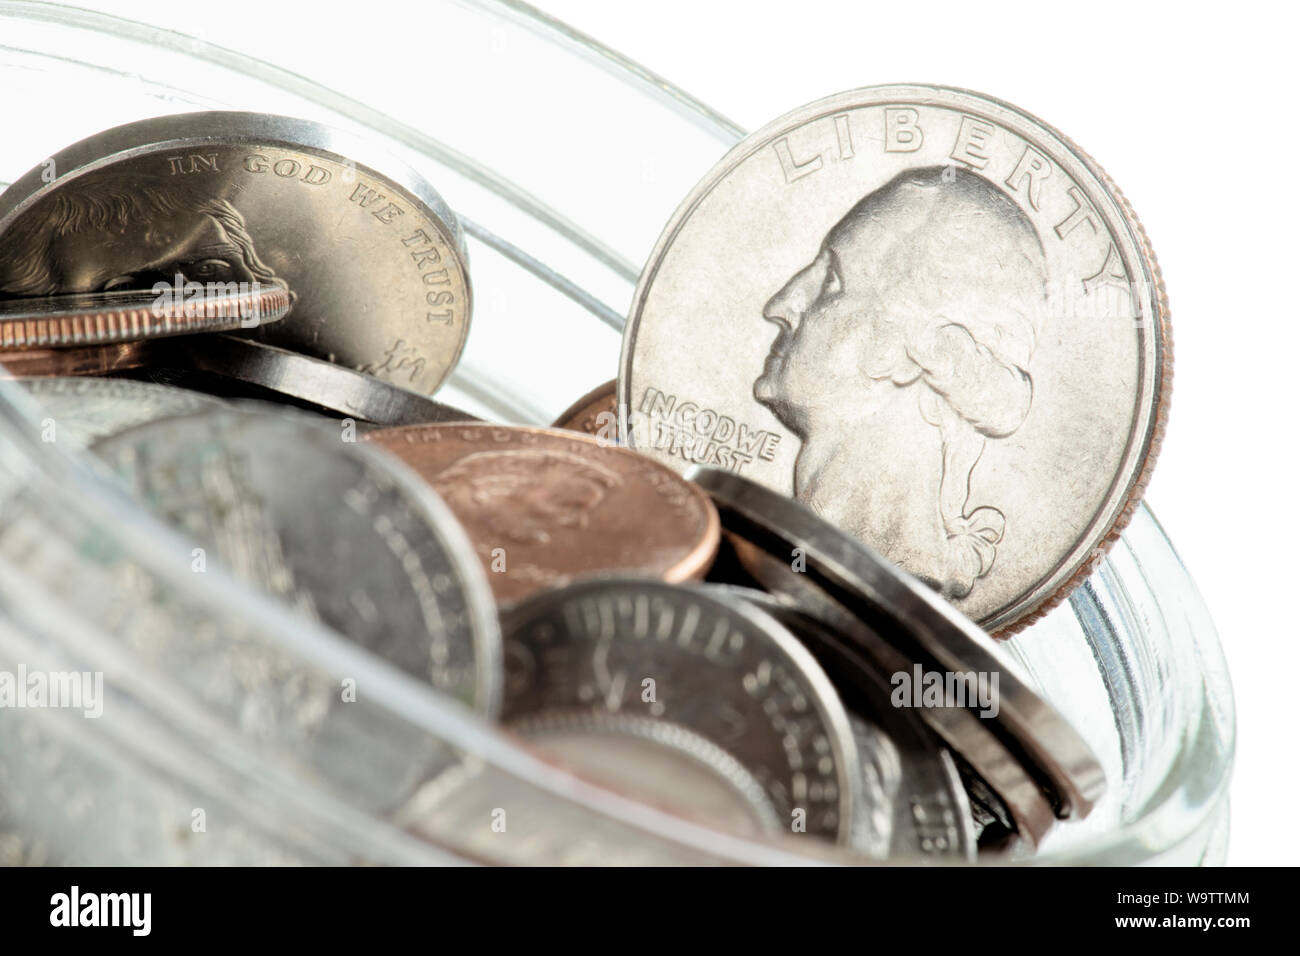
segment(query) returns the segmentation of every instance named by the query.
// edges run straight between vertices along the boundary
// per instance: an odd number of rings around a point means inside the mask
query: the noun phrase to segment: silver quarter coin
[[[712,494],[725,527],[786,562],[852,612],[887,635],[914,663],[931,664],[942,673],[997,676],[997,706],[984,722],[1024,756],[1024,766],[1047,787],[1059,818],[1082,818],[1106,789],[1103,769],[1088,744],[1058,711],[1032,689],[1017,667],[982,630],[918,580],[790,498],[727,471],[695,467],[687,475]]]
[[[492,598],[476,558],[457,523],[431,490],[397,463],[342,438],[338,430],[298,415],[240,408],[225,408],[146,424],[98,442],[92,450],[125,480],[138,499],[194,544],[196,559],[210,560],[485,715],[496,713],[500,690],[500,643]]]
[[[851,729],[837,695],[812,657],[786,629],[750,604],[697,588],[680,587],[644,579],[608,579],[583,582],[539,594],[518,604],[502,618],[506,650],[506,691],[502,716],[508,727],[535,737],[561,760],[680,811],[698,813],[717,826],[743,833],[807,833],[845,842],[849,838],[860,781]]]
[[[460,355],[469,328],[470,290],[463,239],[457,221],[435,190],[417,173],[344,134],[312,122],[253,113],[199,112],[142,120],[99,133],[59,152],[0,194],[0,296],[33,296],[176,286],[175,276],[207,286],[284,280],[297,296],[290,315],[279,323],[247,333],[256,338],[377,376],[428,395],[444,380]]]
[[[976,845],[970,805],[952,756],[913,710],[889,706],[892,689],[889,677],[862,655],[856,654],[826,625],[791,602],[749,588],[715,585],[732,595],[751,602],[779,621],[802,641],[826,671],[849,712],[862,780],[850,844],[857,851],[877,859],[934,857],[974,861]]]
[[[624,336],[618,391],[634,446],[667,463],[718,467],[791,495],[931,585],[991,633],[1018,629],[1066,596],[1123,528],[1147,483],[1161,438],[1172,377],[1168,309],[1155,259],[1135,215],[1103,171],[1058,132],[1009,105],[969,92],[928,86],[893,86],[849,91],[800,108],[750,136],[726,155],[677,209],[643,271]]]

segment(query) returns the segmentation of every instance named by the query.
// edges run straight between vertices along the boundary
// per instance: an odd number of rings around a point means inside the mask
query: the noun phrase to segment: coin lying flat
[[[703,576],[715,552],[719,533],[717,513],[706,495],[668,468],[624,448],[609,446],[585,435],[539,428],[452,424],[375,430],[364,438],[402,459],[430,483],[464,526],[486,570],[497,601],[508,602],[586,574],[635,572],[675,582]]]
[[[506,649],[506,693],[501,716],[507,725],[557,750],[563,762],[649,792],[652,798],[686,811],[696,808],[714,825],[740,832],[804,832],[843,842],[849,838],[859,782],[854,744],[846,713],[816,662],[789,632],[750,604],[703,590],[638,579],[589,580],[535,595],[505,614],[502,625]]]
[[[617,380],[612,380],[597,387],[576,401],[555,420],[552,427],[582,432],[612,442],[619,440],[617,406]]]
[[[157,370],[190,371],[252,386],[253,397],[289,400],[309,408],[385,426],[476,420],[473,416],[414,391],[370,375],[275,346],[230,335],[205,335],[179,338],[154,343],[148,354],[150,365]]]
[[[194,294],[190,298],[140,291],[81,293],[0,300],[0,349],[17,349],[97,345],[202,332],[249,328],[281,320],[290,308],[290,292],[283,282],[252,283],[247,289]]]
[[[630,443],[681,470],[692,464],[719,467],[792,495],[944,594],[987,631],[1011,633],[1062,599],[1124,527],[1148,480],[1162,436],[1172,374],[1167,306],[1156,262],[1133,212],[1104,173],[1059,133],[1012,107],[973,93],[936,87],[898,86],[849,91],[796,110],[749,137],[727,154],[678,208],[643,271],[625,331],[618,396],[630,417]]]
[[[417,173],[344,134],[308,121],[252,113],[199,112],[149,119],[101,132],[61,151],[11,185],[0,198],[0,296],[33,296],[153,288],[156,282],[173,283],[176,274],[200,284],[286,281],[296,297],[291,314],[283,322],[247,333],[261,340],[369,373],[428,395],[442,382],[459,357],[468,330],[470,290],[462,235],[456,220],[434,189]]]
[[[813,616],[800,610],[795,604],[754,589],[715,584],[724,591],[754,604],[779,621],[801,640],[825,670],[849,712],[862,780],[850,844],[859,852],[877,859],[923,859],[927,857],[974,861],[976,845],[970,804],[951,755],[912,710],[887,706],[892,691],[888,675],[846,647],[846,642]]]
[[[337,429],[296,414],[240,408],[221,409],[161,420],[119,433],[97,443],[92,450],[125,480],[140,501],[203,551],[203,557],[457,699],[489,716],[496,711],[500,679],[499,634],[487,585],[456,521],[418,479],[371,449],[341,440]]]
[[[0,351],[0,379],[20,379],[90,375],[95,376],[139,368],[148,364],[146,340],[109,345],[77,348],[31,349]]]
[[[720,470],[695,467],[688,474],[712,495],[726,527],[788,565],[797,560],[803,570],[790,572],[822,590],[885,637],[915,663],[930,664],[947,673],[998,676],[996,711],[982,722],[1021,756],[1025,768],[1049,794],[1054,812],[1060,819],[1085,817],[1105,788],[1104,772],[1088,744],[1053,707],[1031,688],[1017,667],[986,634],[925,585],[794,500],[741,477]],[[973,701],[964,705],[974,711]]]

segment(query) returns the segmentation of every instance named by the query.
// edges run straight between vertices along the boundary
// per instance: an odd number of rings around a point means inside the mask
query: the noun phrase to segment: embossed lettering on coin
[[[505,614],[507,680],[503,720],[565,761],[682,812],[693,812],[717,826],[743,833],[804,833],[847,841],[860,782],[852,733],[842,705],[812,657],[786,629],[755,607],[716,592],[646,580],[590,580],[532,596]]]
[[[252,113],[200,112],[150,119],[117,127],[65,148],[52,158],[61,176],[48,182],[38,166],[0,196],[0,296],[31,296],[151,288],[181,273],[187,281],[230,283],[286,281],[296,297],[290,314],[278,324],[246,333],[261,340],[365,372],[429,395],[457,362],[469,328],[470,289],[462,235],[454,216],[429,183],[413,171],[338,132],[308,121]]]
[[[688,197],[670,222],[643,273],[625,334],[619,385],[633,446],[680,469],[692,463],[722,468],[792,495],[930,584],[990,631],[1019,628],[1066,595],[1123,526],[1145,487],[1163,431],[1170,379],[1168,315],[1155,260],[1133,213],[1102,171],[1052,129],[1008,106],[967,92],[927,87],[884,87],[844,93],[799,109],[738,144]]]
[[[612,380],[597,387],[582,397],[557,417],[552,427],[583,432],[609,442],[619,441],[617,397],[617,380]]]

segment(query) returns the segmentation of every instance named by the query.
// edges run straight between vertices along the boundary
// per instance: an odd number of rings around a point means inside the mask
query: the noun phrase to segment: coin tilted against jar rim
[[[831,599],[881,632],[892,646],[910,656],[910,661],[949,674],[997,675],[998,687],[995,711],[981,721],[1015,753],[1020,754],[1022,766],[1050,798],[1051,810],[1060,820],[1085,818],[1107,787],[1103,768],[1088,743],[1053,706],[1034,690],[1026,676],[989,636],[913,576],[819,516],[803,504],[748,479],[721,470],[695,466],[687,474],[713,497],[726,528],[783,562],[802,583],[827,592]],[[921,707],[923,718],[949,708]],[[792,569],[792,555],[801,563],[801,571]],[[968,700],[963,706],[974,711],[977,705]]]
[[[562,584],[584,574],[634,572],[675,582],[703,576],[716,552],[719,534],[718,516],[708,496],[671,469],[634,452],[574,432],[516,426],[443,424],[374,430],[363,438],[400,458],[429,482],[464,526],[482,562],[498,602],[515,601],[539,589]]]
[[[0,298],[154,288],[157,283],[193,282],[223,285],[284,280],[295,293],[292,311],[281,323],[245,333],[254,338],[362,371],[425,394],[432,393],[456,364],[468,331],[471,301],[463,236],[456,219],[432,186],[415,171],[345,134],[310,121],[254,113],[198,112],[142,120],[101,132],[54,154],[0,194]]]
[[[1164,428],[1172,372],[1167,304],[1155,258],[1133,211],[1103,171],[1061,134],[1017,109],[979,94],[931,86],[885,86],[845,92],[800,108],[755,133],[731,150],[684,201],[667,225],[642,274],[624,334],[618,397],[630,417],[630,444],[680,470],[696,463],[726,469],[793,496],[930,584],[986,630],[1009,635],[1064,598],[1125,526],[1149,478]]]
[[[203,332],[250,328],[279,321],[288,313],[292,299],[286,283],[274,280],[247,287],[196,292],[187,297],[143,291],[75,293],[16,299],[0,299],[0,349],[80,347]]]
[[[841,702],[811,655],[788,630],[753,605],[701,586],[677,586],[648,579],[592,579],[534,595],[502,615],[507,677],[502,718],[508,727],[583,770],[606,775],[668,807],[701,813],[711,824],[749,835],[795,831],[847,843],[860,784],[853,734]]]
[[[617,380],[612,380],[597,387],[576,401],[557,417],[552,427],[581,432],[613,442],[619,440],[617,409]]]

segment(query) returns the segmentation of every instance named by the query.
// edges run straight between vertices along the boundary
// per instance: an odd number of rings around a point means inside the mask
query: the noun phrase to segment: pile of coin
[[[832,96],[780,118],[731,150],[680,205],[650,257],[633,300],[617,378],[580,399],[547,428],[481,422],[433,398],[456,364],[470,327],[470,277],[460,226],[431,185],[405,166],[318,124],[254,113],[199,112],[129,123],[70,146],[0,193],[0,365],[34,401],[31,426],[93,461],[205,560],[501,726],[525,748],[585,779],[719,831],[753,840],[841,846],[862,859],[973,861],[978,854],[1028,854],[1058,822],[1085,818],[1106,790],[1096,754],[997,643],[1047,612],[1087,575],[1140,501],[1162,435],[1171,379],[1167,306],[1154,256],[1130,207],[1098,166],[1052,128],[997,100],[941,87],[876,87]],[[454,813],[457,852],[500,859],[499,797],[461,754],[412,752],[401,785],[377,785],[366,744],[340,732],[337,694],[291,672],[267,648],[217,652],[197,633],[133,642],[139,652],[193,639],[200,695],[215,694],[253,733],[350,758],[327,772],[372,811],[418,834]],[[0,556],[53,567],[25,489],[11,489],[0,505]],[[27,803],[0,795],[0,825],[40,828]],[[11,781],[22,749],[0,747]]]

